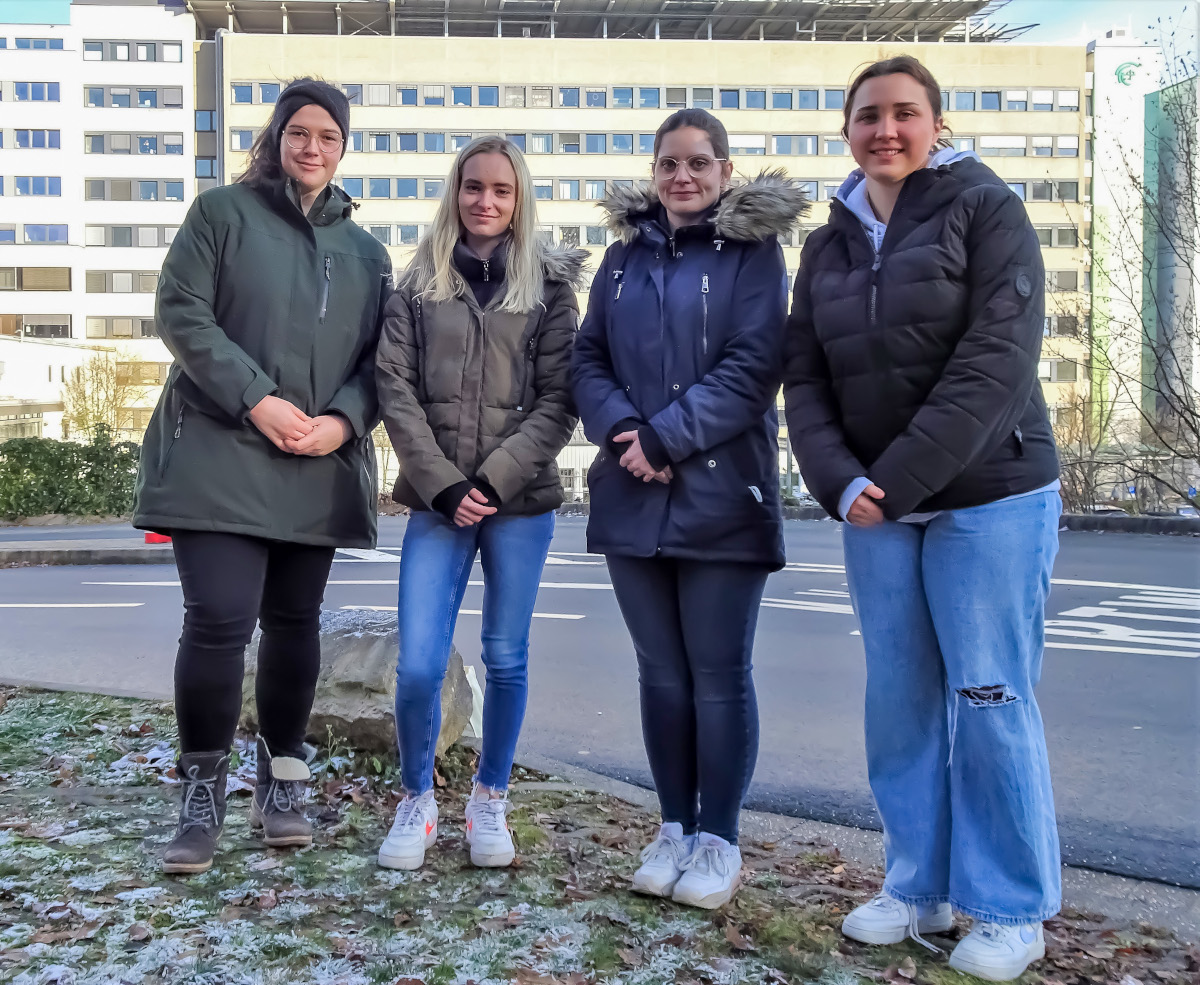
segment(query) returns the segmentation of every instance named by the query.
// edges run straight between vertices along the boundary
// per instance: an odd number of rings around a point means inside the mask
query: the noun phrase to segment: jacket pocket
[[[165,477],[174,449],[182,435],[186,405],[181,402],[175,422],[174,430],[163,453],[160,471],[160,479]]]
[[[417,368],[418,372],[417,387],[418,402],[424,405],[428,403],[427,370],[427,352],[428,346],[422,302],[419,294],[415,294],[411,301],[414,324],[417,353]]]
[[[539,316],[534,325],[522,338],[520,356],[522,364],[517,410],[528,413],[536,399],[535,383],[537,344],[543,318]]]

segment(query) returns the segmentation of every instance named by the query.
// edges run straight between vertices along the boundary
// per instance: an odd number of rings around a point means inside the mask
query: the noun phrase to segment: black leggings
[[[759,607],[769,571],[761,565],[608,555],[607,560],[611,581],[638,658],[643,737],[664,821],[682,823],[685,833],[704,831],[737,843],[738,816],[757,758],[759,730],[757,704],[751,672],[751,657]]]
[[[273,753],[299,755],[304,738],[320,666],[319,616],[335,549],[272,541],[234,534],[177,530],[171,533],[184,599],[185,615],[175,668],[175,701],[182,753],[228,750],[233,740],[241,708],[245,650],[258,620],[262,627],[256,678],[256,698],[260,729]]]

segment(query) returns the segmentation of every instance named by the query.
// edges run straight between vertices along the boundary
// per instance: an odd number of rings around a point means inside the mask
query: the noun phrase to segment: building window
[[[687,91],[685,86],[666,87],[666,102],[667,108],[677,109],[678,108],[685,108],[687,104]]]
[[[423,87],[423,103],[427,106],[440,106],[444,105],[444,93],[445,87],[442,85],[427,85]]]
[[[537,108],[549,108],[553,105],[552,98],[552,88],[547,86],[533,86],[530,91],[530,106]]]
[[[615,134],[611,135],[611,152],[615,154],[632,154],[633,150],[633,134]]]
[[[158,104],[158,92],[154,89],[139,89],[137,92],[137,103],[139,108],[157,108]]]
[[[390,198],[391,184],[391,178],[368,178],[368,196],[373,199],[379,199]]]
[[[1054,293],[1071,292],[1077,291],[1079,287],[1079,278],[1078,271],[1072,270],[1048,271],[1046,275],[1047,279],[1047,290]]]
[[[278,100],[280,93],[280,85],[277,83],[263,83],[259,85],[260,93],[260,102],[264,104],[274,104]]]
[[[114,88],[110,90],[110,98],[109,105],[113,108],[130,108],[131,104],[131,94],[129,89],[125,88]]]
[[[1033,156],[1052,156],[1053,152],[1053,137],[1046,137],[1035,136],[1031,138]]]
[[[184,193],[184,185],[182,181],[165,181],[165,191],[164,200],[169,201],[183,201]]]
[[[397,134],[397,152],[416,152],[418,148],[418,139],[416,133],[403,132]]]
[[[1079,153],[1079,140],[1078,136],[1061,136],[1057,138],[1057,150],[1058,156],[1071,157],[1077,157]]]
[[[158,182],[153,180],[148,181],[138,181],[138,199],[141,201],[158,201]]]
[[[612,103],[614,108],[633,108],[633,87],[614,87],[612,91]]]
[[[362,178],[354,177],[345,177],[340,179],[342,189],[353,199],[361,199],[363,195],[363,187],[364,183]]]
[[[734,155],[749,155],[753,156],[766,155],[766,136],[759,134],[730,134],[730,153]]]
[[[553,153],[553,135],[546,133],[535,133],[530,135],[530,143],[529,147],[530,153],[539,154],[549,154]]]
[[[579,87],[560,87],[558,91],[559,97],[558,105],[561,107],[579,107]]]
[[[44,243],[68,243],[68,228],[66,224],[31,224],[27,223],[23,226],[25,244]]]
[[[824,109],[843,109],[845,93],[844,89],[824,89]]]
[[[592,89],[590,88],[585,91],[585,106],[593,108],[602,108],[606,107],[607,101],[607,89]]]
[[[441,196],[443,188],[443,179],[425,179],[423,183],[423,197],[427,199],[435,199]]]
[[[215,113],[212,111],[195,111],[195,124],[194,128],[196,132],[215,132]]]
[[[814,89],[799,89],[797,93],[797,103],[796,108],[799,110],[814,110],[818,109],[818,90]]]
[[[1019,182],[1015,183],[1008,183],[1008,186],[1013,193],[1022,201],[1026,201],[1026,186],[1024,182]]]
[[[999,91],[983,91],[981,94],[981,103],[980,108],[984,111],[999,111],[1001,107],[1001,95]]]
[[[238,151],[249,151],[253,143],[254,135],[253,130],[243,129],[233,129],[230,131],[231,139],[231,149]]]
[[[1028,92],[1025,90],[1007,90],[1005,93],[1005,109],[1008,111],[1026,111],[1028,108]]]
[[[774,140],[774,154],[779,155],[815,155],[817,151],[817,137],[813,135],[775,135]]]
[[[368,227],[371,235],[379,242],[384,245],[391,245],[391,225],[372,225]]]
[[[60,149],[60,130],[16,130],[16,147],[21,148],[32,148],[36,149],[45,148]]]
[[[166,43],[162,45],[163,60],[169,62],[182,62],[182,44],[178,43]]]
[[[586,134],[584,145],[585,152],[591,154],[602,154],[606,153],[606,138],[604,134]]]
[[[1053,200],[1053,183],[1049,181],[1034,181],[1030,183],[1029,200],[1035,202],[1048,202]]]
[[[452,98],[452,104],[458,106],[472,106],[472,86],[451,86]]]
[[[488,107],[497,107],[499,104],[499,88],[496,86],[478,86],[478,105]]]
[[[1054,94],[1053,90],[1035,90],[1032,91],[1032,107],[1034,111],[1046,112],[1054,110]]]
[[[845,140],[838,138],[826,138],[824,142],[824,151],[825,155],[836,156],[845,156],[848,152],[848,146]]]
[[[457,152],[466,147],[472,139],[470,134],[452,134],[450,139],[452,151]]]
[[[1070,202],[1076,202],[1079,200],[1078,187],[1078,181],[1057,181],[1055,184],[1055,196],[1057,201]]]
[[[151,226],[139,226],[137,229],[137,245],[140,247],[157,247],[159,244],[159,232],[158,228]]]
[[[600,200],[604,198],[606,193],[606,184],[604,180],[600,179],[589,179],[585,181],[584,191],[585,193],[584,197],[589,200]]]
[[[57,197],[61,195],[61,178],[56,176],[16,176],[15,181],[16,195],[21,196],[40,196]]]
[[[505,86],[504,90],[505,106],[509,108],[524,108],[526,104],[525,86]]]
[[[399,236],[398,241],[399,245],[411,246],[417,244],[419,237],[419,227],[415,224],[403,224],[398,226]]]
[[[350,105],[362,105],[363,95],[363,86],[360,84],[344,84],[342,87],[345,94]]]
[[[692,87],[692,104],[693,108],[697,108],[712,109],[714,96],[713,88],[709,87]]]
[[[951,145],[955,150],[962,151],[975,151],[975,138],[966,137],[968,138],[951,138]]]
[[[515,146],[523,153],[525,153],[527,144],[527,138],[525,133],[510,133],[506,135],[506,139]]]
[[[367,87],[367,99],[369,105],[382,106],[390,105],[391,86],[388,84],[369,84]]]
[[[83,49],[83,60],[88,61],[99,61],[103,59],[103,44],[100,42],[84,42]]]
[[[397,86],[397,92],[399,105],[404,106],[417,106],[417,91],[416,87]]]
[[[141,135],[137,137],[138,143],[138,154],[155,155],[158,153],[158,139],[156,135]]]
[[[99,87],[88,87],[86,90],[87,95],[86,100],[86,106],[95,108],[102,107],[105,105],[104,89]]]
[[[1065,111],[1078,112],[1079,108],[1079,90],[1057,90],[1058,109]]]
[[[44,101],[59,102],[59,82],[18,82],[13,85],[16,101]]]
[[[638,89],[638,104],[639,108],[660,108],[660,90],[657,88],[642,87]]]
[[[216,178],[216,159],[212,157],[196,157],[195,177],[200,178]]]
[[[423,136],[423,148],[426,153],[445,153],[445,133],[432,133],[426,132]]]
[[[995,136],[981,136],[978,140],[979,153],[981,157],[994,156],[1026,156],[1026,138],[1022,135],[997,135]]]
[[[558,135],[559,141],[559,153],[577,154],[580,152],[579,133],[561,133]]]
[[[558,183],[558,198],[564,200],[579,200],[580,196],[580,183],[578,179],[560,179]]]
[[[248,104],[253,102],[253,86],[249,84],[234,84],[232,87],[232,102],[235,104]]]
[[[553,182],[547,179],[535,179],[533,183],[535,194],[535,198],[539,200],[551,200],[553,197]]]
[[[655,134],[651,133],[638,134],[638,150],[639,154],[653,155],[654,149]]]
[[[396,197],[402,199],[416,199],[418,196],[418,180],[415,178],[398,178],[396,181]]]
[[[720,108],[725,109],[735,109],[740,108],[740,90],[736,89],[720,89]]]
[[[793,107],[793,93],[789,90],[773,90],[772,97],[771,108],[777,110],[791,110]]]
[[[766,91],[759,89],[748,89],[745,94],[746,98],[746,108],[751,109],[766,109]]]
[[[971,112],[975,111],[976,105],[976,93],[972,91],[956,91],[954,94],[954,110],[961,112],[966,111]]]
[[[371,151],[380,152],[391,152],[391,135],[389,131],[382,133],[371,133],[369,136],[369,147]]]
[[[126,43],[112,43],[110,47],[110,54],[111,60],[124,61],[129,61],[129,45]]]

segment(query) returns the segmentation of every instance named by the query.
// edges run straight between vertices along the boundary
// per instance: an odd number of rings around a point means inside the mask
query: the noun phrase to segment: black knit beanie
[[[280,135],[292,116],[305,105],[314,104],[323,108],[333,117],[341,132],[343,140],[342,157],[346,153],[349,135],[350,104],[342,90],[326,82],[304,77],[291,81],[278,98],[275,113]]]

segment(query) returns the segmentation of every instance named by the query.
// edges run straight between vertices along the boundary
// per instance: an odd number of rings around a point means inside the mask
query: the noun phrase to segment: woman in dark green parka
[[[186,613],[174,672],[183,803],[177,834],[164,853],[164,871],[189,874],[209,869],[224,819],[228,756],[240,710],[244,652],[257,620],[262,626],[256,685],[259,724],[258,778],[250,819],[272,847],[308,845],[312,830],[301,809],[308,772],[302,747],[319,669],[319,612],[336,546],[372,547],[376,530],[375,458],[370,433],[378,418],[373,364],[382,310],[391,289],[391,263],[384,248],[349,218],[354,203],[330,181],[346,149],[349,104],[343,92],[323,82],[300,78],[287,86],[252,150],[249,169],[235,184],[205,191],[195,200],[163,264],[156,304],[157,329],[175,359],[143,446],[133,525],[172,534]]]

